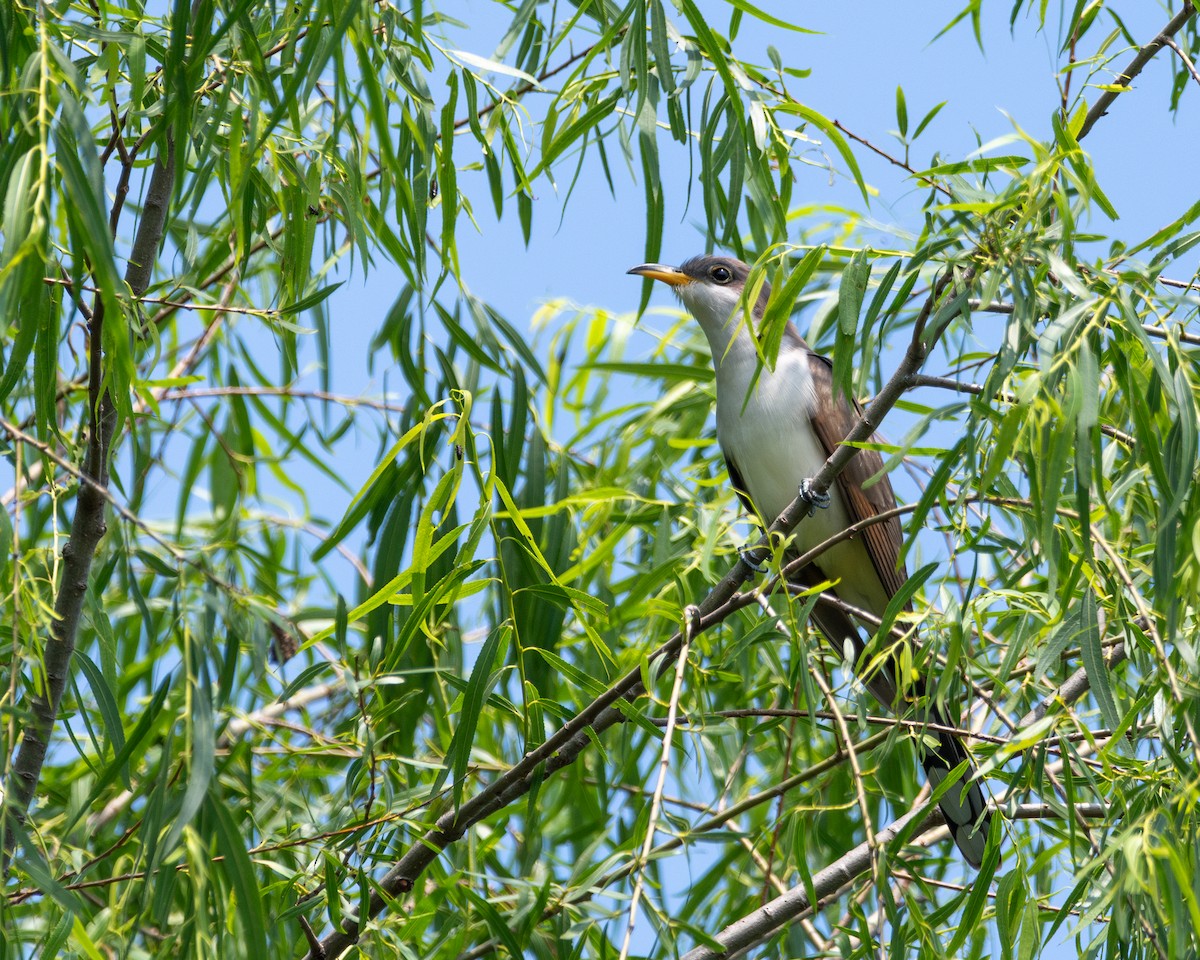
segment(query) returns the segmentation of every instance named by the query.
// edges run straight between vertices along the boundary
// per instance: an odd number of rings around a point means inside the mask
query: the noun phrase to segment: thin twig
[[[1164,44],[1174,51],[1182,61],[1188,73],[1197,84],[1200,84],[1200,76],[1195,65],[1184,50],[1171,38],[1164,38]]]
[[[991,735],[965,727],[885,715],[845,713],[841,715],[847,723],[859,723],[900,728],[919,733],[939,732],[992,745],[1010,747],[1021,741],[1019,737]],[[690,729],[695,729],[708,719],[755,719],[762,720],[776,718],[811,719],[834,722],[836,718],[832,711],[761,707],[719,710],[688,717],[684,721]],[[1088,729],[1076,733],[1064,734],[1061,739],[1071,742],[1087,742],[1111,739],[1114,731],[1107,729]],[[1123,643],[1117,642],[1106,652],[1106,661],[1112,669],[1124,660]],[[648,723],[662,726],[662,720],[649,718]],[[1046,745],[1052,753],[1055,749],[1053,745]]]
[[[312,399],[349,408],[364,407],[378,411],[402,414],[407,410],[406,406],[368,398],[337,394],[315,389],[303,389],[290,386],[187,387],[174,387],[156,399],[166,402],[203,398],[242,396],[280,397],[298,399]]]
[[[982,385],[970,383],[947,377],[942,377],[924,374],[916,374],[912,379],[913,387],[930,387],[981,396],[987,392]],[[1131,448],[1135,445],[1136,440],[1133,436],[1107,424],[1099,424],[1098,429],[1104,434]],[[1020,402],[1016,395],[1007,391],[1001,391],[992,395],[991,399],[1008,404],[1016,404]]]
[[[833,122],[834,127],[849,137],[888,162],[903,169],[913,177],[933,188],[947,197],[953,198],[953,192],[944,185],[922,175],[906,161],[898,159],[870,141],[851,130],[835,118]]]
[[[1161,340],[1168,341],[1175,337],[1182,343],[1193,345],[1200,345],[1200,335],[1190,334],[1182,330],[1171,331],[1149,324],[1141,324],[1141,328],[1148,336]],[[1015,312],[1015,304],[1003,301],[995,301],[985,302],[975,299],[969,299],[968,304],[973,311],[1002,314],[1011,314]],[[1175,285],[1195,287],[1195,284],[1186,285],[1181,281],[1169,281],[1160,277],[1158,281],[1168,285]]]
[[[769,899],[771,882],[774,878],[773,868],[780,838],[785,822],[785,798],[781,795],[777,801],[776,813],[767,856],[763,867],[764,883],[761,897],[764,904]],[[790,718],[788,726],[784,750],[780,766],[782,770],[790,769],[792,763],[797,725],[800,718],[797,714]],[[802,687],[798,683],[791,692],[793,707],[799,714],[798,708]]]
[[[627,960],[637,916],[637,910],[644,883],[644,872],[654,845],[654,840],[669,768],[672,744],[678,713],[678,705],[697,613],[694,607],[688,606],[684,611],[683,639],[677,659],[663,737],[657,782],[651,800],[649,815],[629,907],[628,920],[618,960]]]

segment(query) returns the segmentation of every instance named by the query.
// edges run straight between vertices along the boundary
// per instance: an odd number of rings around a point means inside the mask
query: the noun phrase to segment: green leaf
[[[903,266],[903,261],[897,260],[880,281],[869,305],[864,319],[862,323],[863,336],[868,335],[873,328],[878,317],[883,308],[891,289]],[[906,295],[906,290],[912,288],[910,283],[902,292]],[[908,279],[915,281],[915,273]]]
[[[695,34],[702,52],[708,56],[721,79],[726,93],[732,99],[740,96],[741,86],[734,77],[729,65],[725,46],[710,29],[707,18],[698,8],[693,0],[676,0],[676,6],[684,15]],[[732,122],[739,134],[744,134],[744,121],[740,109],[732,112]]]
[[[989,839],[980,868],[973,878],[958,921],[954,937],[946,948],[945,956],[957,956],[968,936],[976,933],[980,929],[978,925],[991,891],[991,882],[999,865],[1001,844],[998,836]],[[994,816],[993,821],[1001,820],[1000,816]],[[993,833],[997,824],[993,823]]]
[[[539,646],[529,647],[529,652],[545,660],[552,668],[573,685],[585,692],[587,696],[594,698],[603,694],[607,688],[606,684],[589,675],[550,650]]]
[[[41,287],[40,271],[35,264],[15,272],[8,282],[19,289],[9,302],[18,302],[22,305],[15,311],[19,316],[13,341],[0,376],[0,403],[4,402],[27,369],[28,360],[33,351],[40,325],[39,315],[45,311],[40,306],[47,298]]]
[[[764,360],[774,361],[778,354],[786,328],[795,307],[796,300],[823,260],[826,250],[825,246],[818,246],[806,254],[798,265],[780,267],[786,272],[784,281],[773,285],[764,314],[761,328],[762,332],[761,353]],[[747,300],[745,306],[748,310],[754,307],[749,298],[752,293],[757,298],[757,292],[748,288],[746,292]]]
[[[913,133],[912,139],[917,140],[926,127],[937,115],[942,109],[946,105],[947,101],[942,101],[936,105],[924,116],[915,129]]]
[[[441,247],[443,257],[455,274],[459,273],[459,267],[455,233],[456,221],[459,204],[459,193],[454,155],[455,114],[458,91],[458,75],[451,71],[447,77],[448,95],[441,114],[441,135],[438,146],[438,180],[442,213]]]
[[[448,50],[447,55],[456,60],[464,67],[471,67],[482,73],[493,73],[520,79],[535,88],[541,88],[535,77],[521,70],[498,61],[489,59],[464,50]]]
[[[799,103],[789,101],[775,106],[777,111],[796,115],[801,117],[821,131],[829,140],[844,160],[851,175],[860,192],[864,202],[869,203],[869,193],[854,155],[845,138],[836,127],[834,122],[817,112]]]
[[[475,911],[479,913],[492,937],[500,942],[511,960],[522,960],[526,956],[526,952],[514,934],[503,914],[492,904],[476,893],[469,886],[461,886],[460,891],[470,902]]]
[[[1121,716],[1113,695],[1111,677],[1103,654],[1096,602],[1090,589],[1085,588],[1081,597],[1079,617],[1080,626],[1081,656],[1090,687],[1099,707],[1106,726],[1113,731],[1121,726]]]
[[[1083,635],[1086,629],[1081,620],[1084,611],[1082,606],[1077,606],[1070,611],[1050,634],[1048,638],[1037,651],[1033,675],[1034,679],[1040,679],[1046,676],[1048,672],[1058,667],[1063,653],[1071,644],[1081,644]]]
[[[248,855],[246,841],[225,804],[216,795],[208,795],[205,812],[213,827],[217,851],[223,859],[221,868],[232,892],[237,915],[241,921],[239,932],[245,939],[244,944],[247,956],[268,957],[266,915],[253,863]],[[337,897],[334,890],[329,896]]]
[[[462,793],[472,748],[485,699],[489,690],[498,678],[493,676],[493,668],[498,652],[511,636],[511,628],[502,627],[491,630],[481,648],[462,698],[462,707],[451,743],[447,750],[444,769],[435,780],[431,792],[436,794],[440,790],[448,773],[454,771],[453,791],[455,810],[461,805]]]
[[[45,938],[40,945],[39,955],[45,957],[62,956],[68,937],[79,922],[75,914],[68,910],[63,912],[56,926],[52,929],[48,930]],[[102,956],[97,950],[96,957]]]
[[[745,13],[771,26],[804,34],[816,35],[820,32],[811,30],[773,16],[745,0],[729,0],[730,4],[737,10]]]
[[[153,552],[138,548],[135,552],[139,559],[151,570],[161,576],[173,580],[178,579],[179,575],[178,568],[170,565]]]
[[[62,121],[55,126],[55,161],[62,176],[67,202],[65,206],[68,215],[78,226],[80,244],[89,256],[96,281],[110,310],[109,318],[114,324],[120,321],[117,294],[119,279],[116,272],[111,233],[101,203],[104,195],[103,176],[90,126],[78,101],[72,95],[64,94],[62,102]]]
[[[77,893],[59,882],[36,842],[26,832],[20,823],[9,825],[7,829],[12,830],[22,855],[15,858],[15,866],[21,871],[27,874],[35,887],[47,895],[67,912],[68,916],[88,913],[84,902]]]
[[[429,410],[422,422],[409,429],[387,452],[360,489],[351,500],[342,520],[334,530],[312,553],[312,560],[318,561],[337,546],[361,520],[365,513],[365,507],[370,505],[370,497],[377,489],[385,473],[391,469],[394,460],[400,452],[424,435],[431,425],[457,415],[451,412],[433,412],[450,401],[442,401]]]
[[[515,14],[493,55],[493,61],[502,60],[508,53],[513,45],[526,27],[541,0],[523,0]]]
[[[971,160],[941,164],[919,172],[913,176],[924,179],[967,173],[986,173],[998,170],[1008,170],[1017,171],[1022,167],[1030,163],[1029,158],[1017,155],[1007,155],[994,157],[979,157]]]
[[[123,751],[125,744],[124,732],[116,699],[116,691],[111,687],[93,661],[85,654],[77,650],[74,658],[80,665],[87,678],[88,683],[97,702],[109,741],[115,755]],[[121,775],[126,789],[131,789],[128,767],[121,770]]]
[[[325,285],[312,293],[280,309],[279,316],[287,316],[303,312],[316,306],[324,301],[343,285],[346,281],[340,281],[335,283]]]
[[[326,892],[325,901],[330,924],[333,929],[339,931],[345,931],[345,925],[341,907],[341,882],[346,872],[345,868],[330,851],[325,851],[323,857],[323,879]]]
[[[140,746],[155,723],[159,721],[163,704],[172,685],[172,679],[168,676],[160,683],[152,697],[141,712],[138,722],[126,739],[124,747],[119,751],[96,780],[85,802],[79,805],[75,814],[68,822],[68,832],[77,824],[80,818],[90,812],[94,803],[108,786],[126,767],[130,759]]]
[[[216,771],[215,756],[216,745],[211,692],[212,688],[207,659],[198,649],[198,643],[192,642],[188,651],[192,658],[187,676],[189,707],[188,717],[189,759],[187,782],[179,806],[171,822],[170,828],[161,842],[164,849],[170,852],[209,798],[209,791]]]
[[[840,334],[847,337],[853,337],[857,330],[862,306],[871,271],[868,248],[856,251],[843,271],[839,287],[838,306],[838,321]]]

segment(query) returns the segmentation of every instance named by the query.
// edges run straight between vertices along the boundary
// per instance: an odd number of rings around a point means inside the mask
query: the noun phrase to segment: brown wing
[[[877,451],[859,450],[837,478],[838,488],[842,495],[852,522],[859,522],[895,507],[896,499],[888,477],[884,475],[868,486],[863,485],[883,469],[883,460]],[[861,412],[858,404],[843,397],[835,397],[833,392],[832,363],[826,358],[810,352],[810,369],[817,398],[829,398],[827,415],[813,419],[813,425],[827,456],[832,454],[856,425]],[[903,534],[898,516],[866,527],[860,535],[880,579],[890,597],[899,591],[907,579],[907,571],[898,564]]]

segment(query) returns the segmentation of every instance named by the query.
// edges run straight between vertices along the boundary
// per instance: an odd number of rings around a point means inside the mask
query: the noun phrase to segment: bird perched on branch
[[[707,335],[716,372],[717,434],[732,483],[743,502],[769,526],[799,495],[817,508],[797,526],[786,556],[796,559],[852,525],[896,508],[896,500],[878,451],[858,450],[826,494],[812,492],[808,483],[857,424],[860,414],[856,403],[834,392],[831,361],[813,352],[789,320],[773,370],[762,363],[753,338],[759,335],[771,288],[764,282],[752,305],[742,299],[752,269],[738,259],[699,255],[676,267],[650,263],[635,267],[628,272],[670,285]],[[815,605],[810,618],[839,654],[852,648],[856,670],[867,688],[887,709],[901,709],[905,702],[917,702],[922,720],[937,727],[958,727],[927,696],[922,680],[899,684],[894,661],[867,670],[866,644],[850,610],[865,611],[864,626],[871,630],[870,618],[881,619],[891,598],[904,586],[908,573],[899,560],[903,541],[899,518],[892,515],[829,547],[789,579],[795,584],[813,587],[829,582],[825,597]],[[965,762],[965,773],[941,798],[940,805],[953,838],[969,863],[980,866],[991,822],[984,797],[962,740],[951,731],[928,729],[922,739],[922,761],[933,788]]]

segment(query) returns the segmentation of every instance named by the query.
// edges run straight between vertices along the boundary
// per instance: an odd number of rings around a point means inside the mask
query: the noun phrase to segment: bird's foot
[[[760,574],[764,574],[768,572],[768,568],[764,562],[758,562],[753,559],[755,549],[751,544],[738,549],[738,554],[742,561],[753,571]]]
[[[806,478],[801,481],[798,491],[800,498],[809,505],[808,515],[812,516],[817,508],[826,509],[830,506],[831,500],[829,493],[817,493],[813,488],[813,484],[811,478]]]

